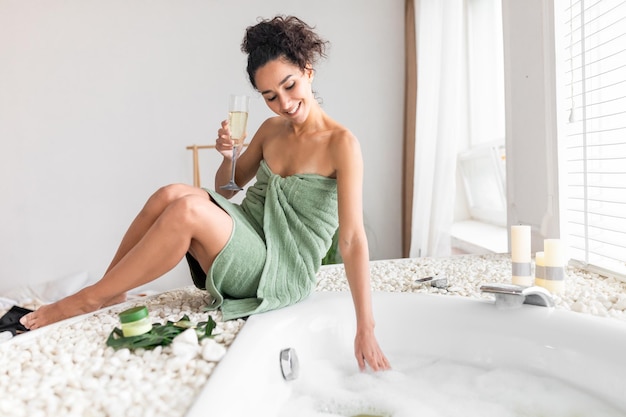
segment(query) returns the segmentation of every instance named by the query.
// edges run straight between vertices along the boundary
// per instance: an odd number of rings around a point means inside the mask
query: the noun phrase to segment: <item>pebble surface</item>
[[[190,286],[169,291],[109,308],[74,322],[62,323],[22,343],[19,338],[0,344],[0,416],[31,417],[58,415],[69,416],[132,416],[160,417],[183,416],[244,324],[244,320],[223,321],[219,311],[207,313],[202,309],[210,300],[206,292]],[[372,290],[379,291],[427,293],[483,298],[492,298],[487,294],[481,294],[479,288],[484,283],[510,282],[511,263],[509,255],[463,255],[446,258],[416,258],[371,262]],[[214,338],[198,342],[194,332],[184,332],[170,346],[132,352],[127,349],[113,350],[104,343],[114,327],[119,327],[117,314],[123,309],[140,304],[148,306],[152,322],[177,321],[186,313],[193,322],[205,321],[209,313],[217,323]],[[554,295],[556,308],[622,320],[626,320],[626,282],[570,268],[567,272],[566,286],[563,293]],[[318,276],[318,291],[349,291],[342,265],[323,267]],[[415,283],[415,279],[435,275],[448,277],[448,287],[444,289]]]

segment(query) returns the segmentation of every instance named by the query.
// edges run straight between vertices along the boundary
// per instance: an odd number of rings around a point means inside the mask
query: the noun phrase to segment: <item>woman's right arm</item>
[[[236,165],[235,182],[242,187],[250,181],[255,175],[261,160],[263,158],[262,143],[268,129],[268,120],[261,125],[245,150],[240,148]],[[229,182],[231,177],[232,163],[232,155],[233,147],[230,138],[230,131],[227,119],[221,122],[221,127],[218,131],[218,137],[216,141],[216,150],[223,155],[223,160],[216,173],[215,178],[215,191],[226,198],[232,198],[238,191],[220,189],[220,186]]]

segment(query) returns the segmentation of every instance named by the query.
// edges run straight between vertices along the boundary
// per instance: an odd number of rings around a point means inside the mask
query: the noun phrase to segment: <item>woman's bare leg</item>
[[[208,269],[229,238],[232,231],[232,219],[205,195],[192,194],[181,197],[170,203],[134,246],[113,265],[100,281],[70,296],[50,305],[43,306],[34,312],[23,317],[22,322],[27,328],[34,329],[74,316],[96,310],[127,291],[154,280],[176,266],[190,248],[203,268]]]
[[[105,275],[139,242],[159,217],[172,202],[186,195],[192,195],[205,196],[208,194],[204,190],[184,184],[172,184],[161,188],[154,193],[147,201],[142,209],[130,225],[121,242],[110,264],[106,270]],[[126,294],[122,293],[105,302],[105,306],[116,304],[126,300]]]

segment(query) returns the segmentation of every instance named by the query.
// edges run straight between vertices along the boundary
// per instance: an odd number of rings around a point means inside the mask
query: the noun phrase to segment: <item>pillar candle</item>
[[[513,262],[525,263],[531,261],[531,233],[530,226],[524,225],[515,225],[511,227],[511,256]]]
[[[531,271],[531,228],[527,225],[515,225],[511,227],[511,249],[512,271],[512,281],[514,284],[528,286],[533,285],[533,279]]]
[[[565,244],[559,239],[546,239],[544,242],[544,256],[545,272],[544,287],[552,292],[560,292],[564,289],[565,269],[566,258],[565,253]]]
[[[560,267],[564,266],[565,262],[565,252],[563,242],[559,239],[544,239],[545,266],[554,267]]]
[[[543,250],[535,253],[535,284],[540,286],[545,287],[545,256]]]

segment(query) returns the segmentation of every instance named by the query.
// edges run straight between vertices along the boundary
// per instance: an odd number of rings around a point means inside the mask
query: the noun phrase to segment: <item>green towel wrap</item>
[[[215,202],[233,218],[233,229],[230,239],[205,276],[196,260],[188,254],[187,257],[194,281],[199,287],[203,277],[206,290],[212,295],[214,303],[208,308],[215,309],[221,307],[224,320],[243,317],[291,305],[307,297],[313,290],[316,284],[316,274],[324,257],[331,245],[333,236],[338,226],[336,180],[316,174],[296,174],[284,178],[271,171],[265,161],[261,161],[256,177],[256,183],[249,188],[241,205],[233,204],[212,190],[207,190]]]

